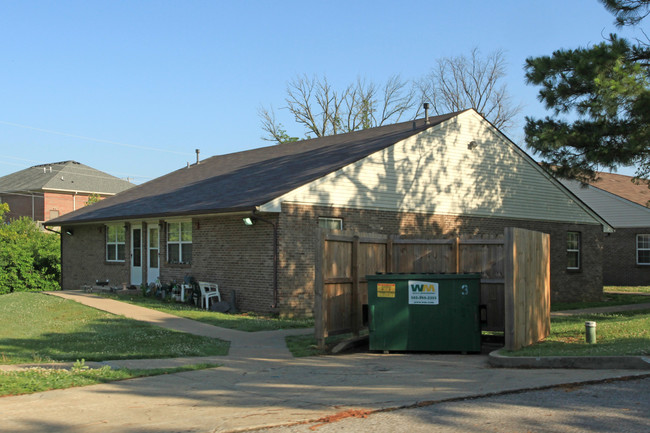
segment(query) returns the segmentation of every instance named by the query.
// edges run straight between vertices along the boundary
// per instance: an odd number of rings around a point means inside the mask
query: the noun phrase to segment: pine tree
[[[596,171],[602,168],[615,168],[622,165],[636,165],[638,169],[636,176],[646,178],[650,177],[650,49],[647,44],[639,42],[634,44],[613,34],[606,41],[588,48],[555,51],[552,55],[526,59],[526,76],[528,83],[541,86],[539,98],[554,115],[541,120],[526,118],[526,144],[544,159],[544,164],[553,167],[559,176],[585,180],[592,179]],[[647,15],[650,0],[602,0],[606,7],[616,15],[619,25],[636,24]]]

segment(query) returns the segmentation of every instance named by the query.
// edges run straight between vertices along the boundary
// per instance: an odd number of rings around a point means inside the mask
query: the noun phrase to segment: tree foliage
[[[100,195],[97,193],[94,193],[90,194],[86,203],[86,206],[96,203],[100,202],[102,199],[101,195]]]
[[[61,270],[60,263],[60,240],[58,235],[44,232],[40,230],[36,223],[26,217],[6,223],[0,223],[0,294],[21,291],[60,290],[59,279]],[[0,221],[3,221],[4,214],[10,211],[6,203],[0,205]]]
[[[480,53],[479,48],[474,48],[468,57],[463,55],[438,59],[435,68],[425,77],[417,82],[424,101],[430,102],[435,113],[442,114],[459,111],[470,108],[474,108],[499,129],[506,129],[513,126],[514,121],[522,109],[520,105],[513,105],[505,84],[503,80],[506,75],[506,65],[503,51],[496,51],[484,57]]]
[[[637,177],[647,177],[650,173],[650,51],[647,44],[640,42],[634,43],[612,34],[608,40],[590,47],[555,51],[552,55],[526,59],[526,76],[528,83],[541,86],[538,97],[554,115],[541,119],[526,118],[526,143],[538,154],[542,156],[547,166],[553,166],[558,175],[585,181],[592,179],[600,168],[614,169],[619,166],[634,165],[638,166]],[[619,25],[638,23],[647,13],[649,1],[615,0],[603,0],[607,8],[615,13]]]
[[[619,26],[632,25],[636,25],[646,17],[650,13],[649,2],[648,0],[601,0],[605,7],[616,16],[616,21]]]

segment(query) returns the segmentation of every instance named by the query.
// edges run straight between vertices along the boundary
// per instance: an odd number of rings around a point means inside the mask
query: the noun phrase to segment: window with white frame
[[[331,230],[342,230],[343,226],[343,221],[341,218],[319,217],[318,220],[319,227]]]
[[[637,234],[636,239],[636,247],[637,265],[650,265],[650,234]]]
[[[567,234],[567,269],[574,270],[580,269],[581,263],[581,233],[577,232],[569,231]]]
[[[106,260],[111,262],[125,261],[125,227],[122,225],[108,225],[106,228]]]
[[[167,222],[167,262],[171,264],[190,264],[192,260],[192,225],[191,221],[182,221],[178,222]]]

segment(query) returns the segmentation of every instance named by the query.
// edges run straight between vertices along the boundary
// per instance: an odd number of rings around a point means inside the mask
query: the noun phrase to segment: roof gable
[[[263,206],[261,211],[278,212],[284,202],[309,205],[448,215],[525,219],[602,225],[605,230],[611,230],[607,223],[543,170],[522,150],[473,110],[458,114],[452,119],[412,135],[361,160],[279,197]]]

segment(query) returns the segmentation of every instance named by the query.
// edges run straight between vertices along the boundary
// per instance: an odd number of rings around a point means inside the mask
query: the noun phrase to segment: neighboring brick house
[[[227,301],[232,290],[236,290],[239,309],[266,312],[277,307],[283,314],[311,314],[313,305],[317,235],[318,227],[397,235],[414,238],[450,236],[501,236],[505,227],[512,226],[544,231],[552,234],[551,283],[553,300],[598,299],[602,293],[602,233],[611,229],[606,222],[580,201],[474,110],[460,112],[338,135],[212,157],[135,187],[117,196],[48,222],[74,234],[62,237],[62,288],[71,290],[98,279],[132,283],[181,280],[188,274],[199,280],[217,282]]]
[[[77,210],[85,206],[90,195],[97,194],[103,199],[130,188],[134,186],[134,184],[74,161],[64,161],[47,164],[38,165],[4,176],[0,178],[0,202],[9,204],[10,210],[6,218],[13,219],[25,216],[39,222],[43,222]]]
[[[650,285],[650,208],[647,207],[650,202],[650,190],[645,182],[635,181],[633,177],[609,173],[598,173],[598,179],[587,185],[582,185],[578,182],[562,180],[563,184],[600,215],[614,228],[616,232],[606,234],[604,241],[603,284],[608,285]]]

